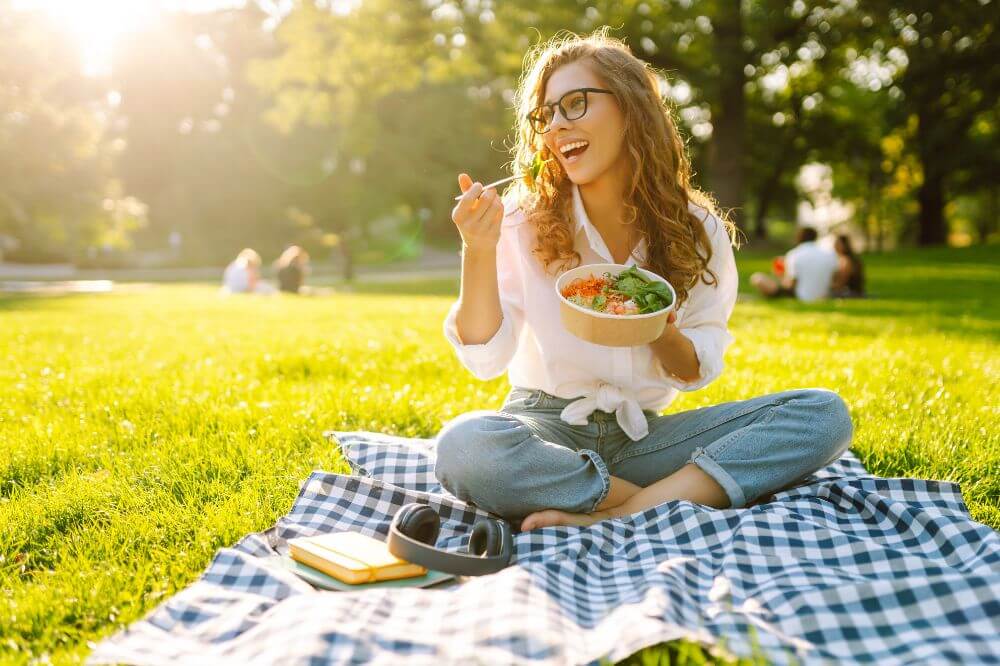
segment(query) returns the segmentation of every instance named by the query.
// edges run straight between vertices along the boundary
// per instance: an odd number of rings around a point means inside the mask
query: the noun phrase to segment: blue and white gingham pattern
[[[272,561],[290,537],[349,528],[385,538],[394,512],[412,500],[430,504],[444,519],[439,544],[461,549],[476,519],[485,514],[443,492],[433,476],[434,440],[406,439],[368,432],[329,432],[343,447],[355,475],[311,474],[289,514],[270,529],[220,551],[203,576],[141,621],[96,646],[91,663],[320,664],[593,664],[602,659],[619,660],[649,645],[684,637],[746,657],[759,649],[771,663],[1000,664],[1000,535],[971,520],[957,486],[946,482],[871,477],[852,453],[765,504],[737,510],[716,510],[684,501],[673,501],[623,519],[602,522],[587,528],[549,528],[516,535],[516,562],[504,571],[445,589],[387,589],[358,592],[318,592]]]

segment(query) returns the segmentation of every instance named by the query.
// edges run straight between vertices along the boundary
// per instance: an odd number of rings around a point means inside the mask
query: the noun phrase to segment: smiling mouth
[[[568,163],[576,162],[589,147],[589,142],[581,142],[583,141],[570,144],[572,148],[564,152],[560,151],[564,159]]]

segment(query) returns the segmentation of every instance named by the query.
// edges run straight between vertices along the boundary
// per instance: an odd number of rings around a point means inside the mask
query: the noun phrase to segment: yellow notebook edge
[[[429,571],[426,567],[400,559],[398,563],[384,566],[380,568],[371,565],[366,562],[341,551],[319,546],[309,541],[310,537],[299,537],[288,541],[289,555],[295,560],[319,570],[345,583],[356,584],[423,576]],[[330,557],[342,558],[352,569],[330,560]]]
[[[337,553],[335,554],[359,565],[360,572],[351,570],[337,564],[309,549],[301,544],[293,544],[289,541],[289,555],[295,560],[312,567],[345,583],[355,584],[371,582],[375,582],[375,572],[371,567],[357,559]]]

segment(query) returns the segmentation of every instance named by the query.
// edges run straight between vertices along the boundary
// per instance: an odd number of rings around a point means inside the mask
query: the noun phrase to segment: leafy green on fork
[[[535,188],[535,184],[545,164],[553,160],[541,160],[540,153],[536,152],[532,164],[523,172],[488,184],[483,187],[483,193],[487,190],[522,177],[528,187],[533,191]],[[461,200],[463,195],[453,197],[456,201]]]
[[[540,152],[536,152],[532,162],[524,176],[525,177],[525,181],[529,188],[533,190],[535,189],[536,182],[542,171],[545,164],[552,160],[542,160]]]

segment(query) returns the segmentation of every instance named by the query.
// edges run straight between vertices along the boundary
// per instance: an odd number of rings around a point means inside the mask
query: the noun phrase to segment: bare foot
[[[547,509],[530,514],[521,521],[521,530],[526,531],[538,528],[561,525],[574,526],[588,526],[612,517],[602,510],[590,514],[582,513],[571,513],[553,509]]]

